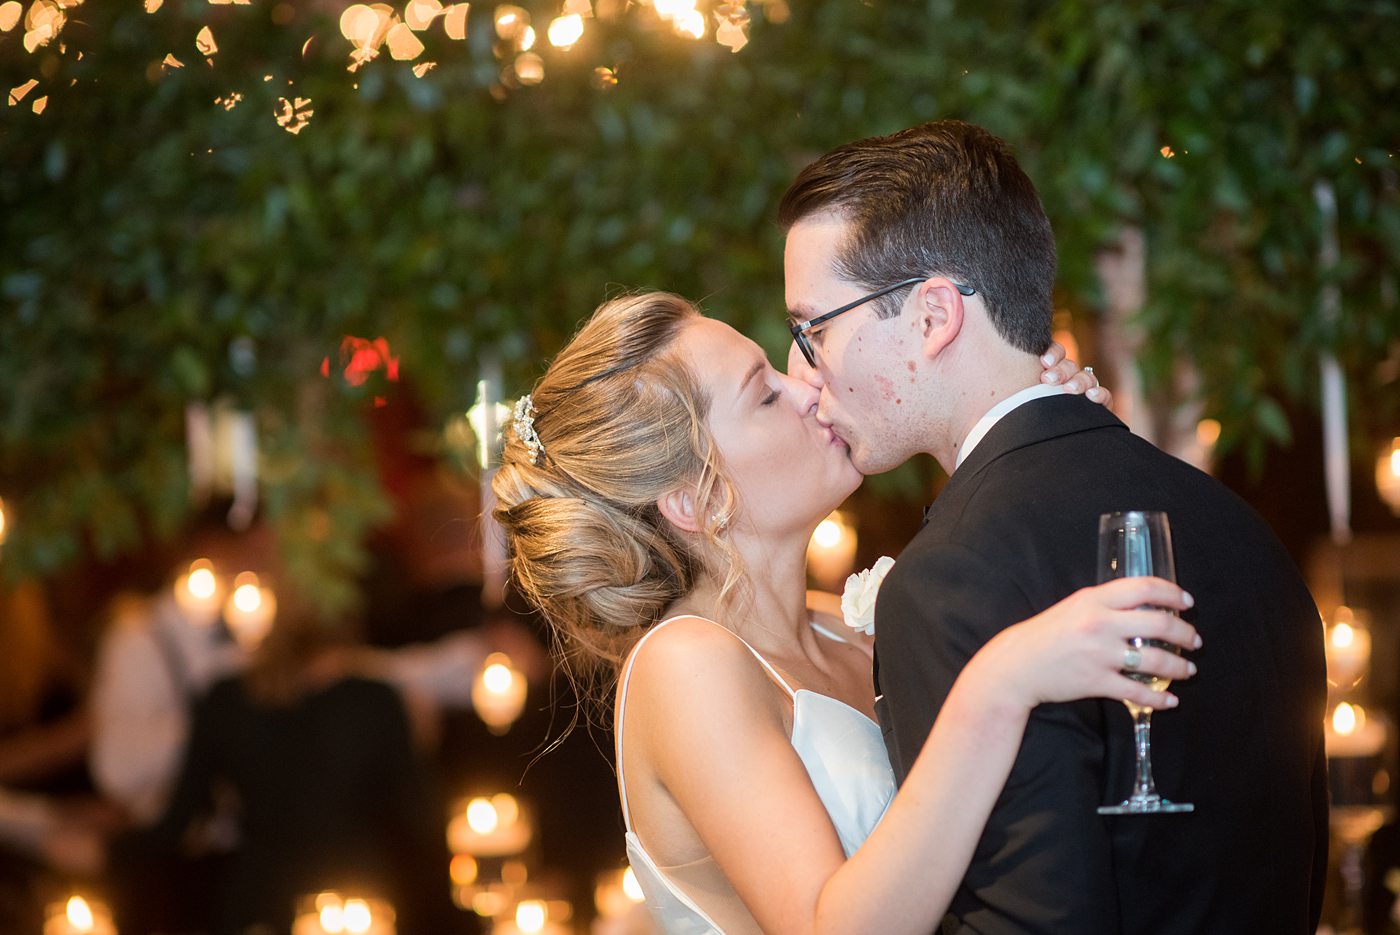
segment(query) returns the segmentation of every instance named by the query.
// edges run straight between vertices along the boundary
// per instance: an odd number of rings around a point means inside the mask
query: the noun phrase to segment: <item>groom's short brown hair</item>
[[[804,169],[784,194],[778,218],[785,231],[808,216],[831,211],[851,223],[850,239],[838,252],[836,274],[874,289],[914,276],[942,275],[978,290],[999,335],[1018,350],[1041,354],[1051,342],[1052,291],[1056,268],[1056,249],[1050,225],[1034,187],[1004,142],[986,130],[961,121],[943,119],[889,135],[856,141],[834,150]],[[883,318],[897,313],[900,301],[892,296],[876,307]]]

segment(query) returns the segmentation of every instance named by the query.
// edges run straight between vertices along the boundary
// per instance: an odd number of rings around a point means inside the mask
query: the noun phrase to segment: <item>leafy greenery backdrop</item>
[[[223,397],[256,414],[263,450],[263,500],[297,574],[334,604],[351,600],[365,532],[386,517],[363,415],[377,389],[321,377],[345,335],[386,336],[427,409],[441,419],[470,405],[483,358],[501,361],[508,391],[520,392],[581,319],[616,287],[663,287],[688,295],[782,353],[781,236],[772,219],[777,199],[800,165],[841,142],[951,115],[981,123],[1011,141],[1040,188],[1060,240],[1062,303],[1090,330],[1104,304],[1094,260],[1130,227],[1146,235],[1145,373],[1163,387],[1182,358],[1195,364],[1203,412],[1223,422],[1225,443],[1264,448],[1290,433],[1281,403],[1311,405],[1320,351],[1335,352],[1349,377],[1356,452],[1400,431],[1400,314],[1395,297],[1400,224],[1395,153],[1400,147],[1400,5],[1392,0],[1217,0],[1214,4],[1027,0],[793,0],[785,23],[769,3],[752,2],[752,42],[739,53],[674,35],[643,8],[614,23],[594,22],[573,50],[543,49],[545,82],[502,92],[487,3],[474,6],[465,43],[428,33],[425,76],[385,55],[351,75],[336,21],[345,3],[169,1],[149,15],[138,0],[93,0],[72,9],[60,40],[31,54],[21,48],[22,27],[0,35],[0,78],[7,89],[37,77],[40,85],[0,115],[0,485],[12,526],[0,566],[6,580],[57,572],[89,556],[115,556],[171,532],[188,511],[183,407]],[[1336,190],[1341,262],[1319,265],[1318,181]],[[292,136],[273,119],[279,98],[309,98],[309,125]],[[1318,313],[1324,283],[1339,285],[1345,314],[1335,322]],[[207,24],[220,47],[206,65],[194,37]],[[596,87],[597,65],[616,68],[616,86]],[[541,32],[558,5],[530,4]],[[242,94],[231,110],[214,100]]]

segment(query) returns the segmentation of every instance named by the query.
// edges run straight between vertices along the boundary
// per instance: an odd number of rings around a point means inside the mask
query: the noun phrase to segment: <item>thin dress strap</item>
[[[626,830],[631,833],[630,813],[622,764],[623,723],[631,671],[638,654],[645,642],[666,625],[676,620],[688,617],[704,621],[718,627],[738,640],[748,649],[774,681],[781,686],[791,699],[795,699],[795,692],[777,670],[754,648],[731,630],[708,618],[687,614],[674,616],[653,625],[632,649],[621,673],[616,724],[615,751],[620,801]]]

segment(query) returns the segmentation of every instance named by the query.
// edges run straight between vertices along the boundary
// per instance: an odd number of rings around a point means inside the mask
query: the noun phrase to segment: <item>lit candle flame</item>
[[[473,832],[482,835],[488,835],[497,829],[499,822],[499,817],[496,809],[490,800],[483,798],[475,798],[468,803],[466,811],[467,822]]]
[[[68,900],[66,907],[66,914],[69,924],[75,929],[82,932],[92,932],[95,923],[93,913],[88,903],[83,897],[75,895]]]
[[[843,531],[840,524],[829,518],[821,521],[812,536],[813,543],[822,548],[834,548],[840,543]]]
[[[200,559],[192,563],[186,580],[186,588],[191,596],[201,601],[209,600],[216,594],[218,585],[212,563],[205,559]]]
[[[1351,646],[1355,639],[1355,632],[1352,626],[1346,623],[1338,623],[1333,628],[1331,634],[1331,643],[1335,648],[1343,649]]]
[[[560,48],[568,48],[577,43],[584,33],[584,26],[582,17],[577,13],[560,16],[554,19],[548,29],[548,38],[551,45]]]
[[[255,583],[248,583],[237,587],[233,595],[234,605],[241,611],[245,613],[252,613],[260,609],[262,602],[262,596],[261,591]]]
[[[365,900],[352,898],[346,901],[343,914],[345,931],[360,935],[369,931],[372,923],[372,917],[370,909]]]
[[[515,917],[516,925],[519,930],[527,935],[535,935],[543,930],[547,917],[547,911],[546,904],[541,900],[525,900],[517,905]]]
[[[1335,733],[1340,736],[1348,736],[1354,733],[1365,725],[1366,716],[1363,708],[1342,701],[1335,710],[1332,719],[1332,726]]]
[[[486,667],[483,673],[483,681],[486,689],[494,694],[506,694],[510,689],[514,679],[513,673],[507,665],[500,663],[494,663]]]

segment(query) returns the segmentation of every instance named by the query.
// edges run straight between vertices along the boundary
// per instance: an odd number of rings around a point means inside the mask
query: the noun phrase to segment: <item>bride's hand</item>
[[[1041,377],[1043,384],[1062,385],[1071,393],[1084,393],[1088,399],[1105,406],[1112,406],[1112,394],[1108,389],[1100,385],[1097,377],[1091,368],[1080,369],[1079,364],[1067,358],[1066,349],[1057,342],[1053,342],[1040,360],[1045,368]]]
[[[1014,690],[1028,707],[1044,702],[1068,701],[1091,697],[1125,700],[1156,709],[1175,707],[1178,698],[1168,691],[1153,691],[1149,686],[1123,675],[1128,639],[1135,637],[1164,641],[1192,651],[1202,644],[1194,627],[1165,611],[1142,609],[1145,605],[1185,611],[1195,602],[1181,587],[1158,578],[1137,577],[1120,579],[1078,591],[1037,616],[1006,629],[984,647],[1002,688]],[[1135,671],[1179,681],[1195,674],[1195,664],[1167,650],[1145,645]]]

